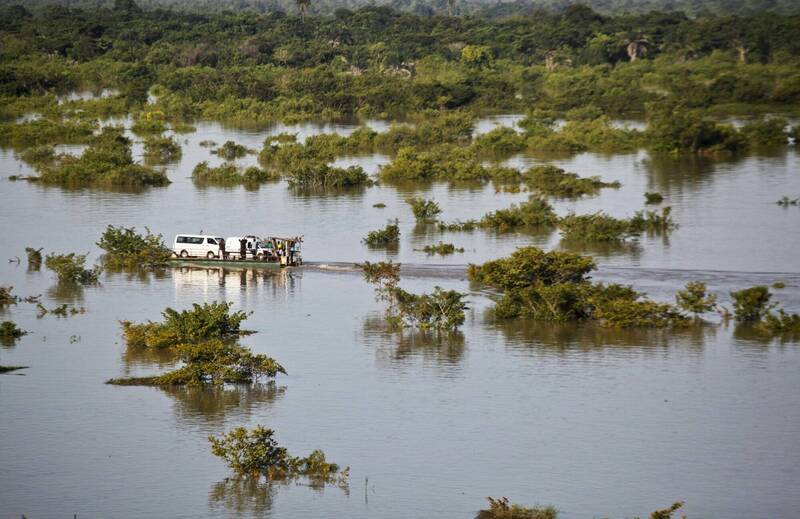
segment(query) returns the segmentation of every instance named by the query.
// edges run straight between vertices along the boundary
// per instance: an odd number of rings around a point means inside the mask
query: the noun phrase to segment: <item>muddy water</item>
[[[440,201],[446,219],[468,219],[525,199],[526,194],[495,194],[493,187],[457,188],[443,184],[397,189],[387,185],[335,196],[295,195],[281,182],[256,189],[196,187],[189,177],[197,161],[220,162],[199,142],[232,140],[257,149],[268,133],[350,131],[350,126],[239,130],[201,123],[196,133],[182,135],[183,159],[167,168],[173,185],[136,194],[64,190],[20,182],[0,181],[0,209],[5,253],[0,264],[0,283],[14,285],[20,295],[42,294],[46,308],[66,301],[86,308],[83,316],[37,318],[33,306],[21,303],[0,314],[33,333],[0,347],[0,364],[31,366],[20,375],[0,375],[0,517],[55,517],[77,513],[81,517],[472,517],[487,495],[506,495],[516,502],[554,504],[565,518],[640,516],[676,500],[686,500],[688,517],[792,517],[800,505],[796,489],[800,484],[800,352],[797,344],[763,343],[744,330],[719,324],[683,332],[612,332],[592,327],[490,322],[484,315],[489,296],[464,281],[462,265],[505,255],[521,245],[564,246],[557,236],[499,235],[481,232],[444,234],[417,228],[403,199],[413,193]],[[603,210],[621,217],[643,208],[643,191],[661,191],[681,227],[667,239],[645,238],[624,248],[596,250],[601,279],[629,283],[665,301],[689,279],[704,279],[722,296],[734,288],[783,280],[788,286],[775,295],[789,310],[800,311],[800,208],[774,205],[782,195],[800,196],[800,156],[792,149],[777,155],[711,162],[657,158],[644,153],[608,156],[588,154],[546,160],[576,172],[620,181],[624,186],[578,202],[555,201],[559,213]],[[53,251],[97,252],[94,244],[106,224],[148,226],[168,237],[178,232],[305,234],[308,268],[277,274],[215,270],[172,270],[150,276],[107,274],[99,286],[77,290],[57,286],[50,272],[27,272],[23,247],[31,245]],[[242,343],[281,361],[290,373],[268,386],[205,391],[105,386],[102,381],[118,375],[154,373],[169,367],[161,358],[127,356],[117,321],[157,319],[161,308],[222,299],[253,313],[246,325],[257,332]],[[424,292],[436,285],[470,292],[470,310],[463,332],[439,342],[417,334],[389,335],[380,328],[380,306],[349,262],[387,257],[360,245],[363,234],[399,217],[403,243],[391,257],[408,265],[405,288]],[[228,479],[229,470],[210,454],[206,437],[239,425],[274,427],[280,442],[299,455],[321,447],[333,461],[352,466],[349,491],[292,485],[250,485]],[[464,253],[441,259],[413,250],[441,239],[466,248]],[[0,177],[27,172],[11,150],[0,150]],[[345,158],[374,172],[388,157]],[[509,163],[522,166],[543,162],[543,158],[515,157]],[[489,130],[498,121],[486,120],[478,128]]]

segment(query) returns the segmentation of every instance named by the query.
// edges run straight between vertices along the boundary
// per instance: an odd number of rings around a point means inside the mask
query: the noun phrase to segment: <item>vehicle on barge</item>
[[[275,236],[259,237],[255,235],[231,236],[224,238],[217,235],[203,234],[177,234],[174,240],[172,250],[172,261],[178,264],[209,264],[220,265],[227,264],[239,266],[247,265],[253,267],[275,267],[298,266],[303,264],[301,247],[303,236],[287,237],[279,237]]]

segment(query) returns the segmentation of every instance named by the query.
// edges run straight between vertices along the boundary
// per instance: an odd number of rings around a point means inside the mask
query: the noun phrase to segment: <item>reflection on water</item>
[[[74,304],[83,303],[85,299],[84,288],[83,286],[77,283],[61,282],[57,282],[49,288],[48,288],[46,293],[49,298],[59,303],[70,303]]]
[[[458,364],[462,359],[465,347],[465,341],[464,334],[460,331],[445,331],[423,330],[407,328],[399,330],[390,329],[387,325],[385,318],[380,315],[370,315],[363,320],[363,334],[366,342],[374,346],[379,357],[393,361],[400,361],[420,356],[426,361],[432,361],[438,365]]]
[[[718,325],[700,324],[681,329],[668,330],[664,329],[621,329],[605,327],[595,323],[557,323],[539,322],[527,319],[512,319],[491,321],[491,326],[502,333],[509,345],[518,348],[536,350],[540,348],[577,351],[590,351],[596,348],[607,348],[616,347],[649,350],[663,349],[678,344],[691,349],[701,350],[707,342],[717,335]]]
[[[640,257],[642,253],[642,247],[640,241],[636,239],[619,240],[596,242],[587,242],[578,240],[566,239],[559,240],[559,248],[570,252],[597,257],[606,258],[617,256],[624,255],[631,259],[635,259]],[[663,237],[665,243],[665,247],[668,243],[666,233]]]
[[[213,485],[209,492],[209,509],[215,515],[222,513],[234,514],[238,517],[263,517],[269,515],[277,489],[278,485],[262,478],[235,477],[225,479]]]
[[[286,386],[277,386],[273,381],[266,383],[259,383],[247,385],[226,385],[218,387],[178,387],[170,386],[159,388],[166,394],[175,400],[174,407],[177,419],[184,423],[198,423],[214,425],[224,425],[226,419],[233,415],[239,420],[245,420],[250,417],[253,411],[273,403],[285,394]]]

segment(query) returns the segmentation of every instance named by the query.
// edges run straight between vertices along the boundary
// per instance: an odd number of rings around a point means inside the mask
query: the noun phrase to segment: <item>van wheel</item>
[[[209,251],[207,254],[207,258],[209,259],[213,259],[217,257],[213,252]]]
[[[263,260],[264,258],[264,254],[262,253],[258,253],[256,257],[257,257],[258,260]]]
[[[189,255],[187,251],[186,250],[182,250],[180,253],[180,257],[183,258],[188,258]]]

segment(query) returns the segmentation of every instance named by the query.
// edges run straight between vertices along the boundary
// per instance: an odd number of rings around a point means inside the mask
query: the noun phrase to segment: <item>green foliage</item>
[[[508,155],[522,151],[526,145],[526,141],[525,137],[513,129],[504,126],[500,126],[490,131],[475,138],[472,145],[478,152],[491,155],[502,156]]]
[[[159,234],[152,234],[146,226],[144,235],[137,233],[135,227],[116,227],[108,225],[96,245],[106,252],[104,257],[107,266],[126,267],[143,267],[164,265],[172,254],[171,250],[164,245],[163,237]]]
[[[750,147],[768,147],[785,146],[788,142],[788,135],[786,131],[787,125],[787,120],[780,118],[767,118],[756,121],[747,123],[738,130]]]
[[[416,294],[410,293],[396,286],[385,286],[385,293],[390,302],[389,317],[389,322],[396,327],[408,326],[424,330],[455,330],[465,321],[465,310],[467,306],[463,299],[468,295],[454,290],[444,290],[437,286],[432,294]]]
[[[250,430],[240,427],[218,437],[209,436],[213,454],[223,459],[238,475],[256,478],[265,477],[269,480],[289,480],[305,477],[310,479],[312,484],[321,486],[327,483],[344,484],[349,476],[349,468],[340,469],[338,465],[327,462],[325,454],[319,450],[314,451],[306,457],[292,457],[284,447],[280,447],[274,438],[274,431],[259,425]]]
[[[43,259],[41,252],[43,248],[35,249],[31,247],[26,247],[25,250],[27,256],[28,266],[28,270],[33,271],[37,271],[41,268],[41,264]]]
[[[596,268],[591,258],[560,251],[545,252],[535,247],[518,248],[510,257],[488,262],[480,266],[470,265],[468,272],[470,280],[492,286],[501,290],[503,294],[494,307],[495,317],[502,319],[523,318],[559,322],[583,320],[594,320],[605,326],[625,328],[634,327],[661,327],[684,326],[690,321],[671,305],[642,299],[642,295],[630,287],[615,284],[607,285],[589,282],[589,273]]]
[[[668,233],[677,227],[671,217],[671,207],[664,207],[660,213],[652,211],[638,212],[630,219],[620,219],[612,217],[602,212],[584,215],[570,214],[560,220],[559,225],[564,238],[583,241],[615,241],[638,235],[642,233],[659,234]]]
[[[684,311],[697,315],[704,313],[713,311],[716,307],[716,295],[707,293],[707,287],[706,283],[698,281],[693,281],[686,284],[685,289],[677,292],[676,297],[677,306]]]
[[[334,167],[321,163],[303,162],[294,166],[288,173],[288,182],[290,187],[301,189],[343,189],[361,186],[368,186],[373,183],[361,166],[351,166],[347,168]]]
[[[620,182],[605,183],[598,177],[583,178],[574,173],[567,172],[560,168],[551,165],[535,166],[525,172],[523,177],[528,186],[543,195],[570,198],[575,198],[587,195],[596,195],[601,188],[607,187],[620,188]]]
[[[0,286],[0,306],[5,306],[18,303],[18,297],[13,294],[13,286]]]
[[[528,201],[517,205],[513,205],[507,209],[501,209],[487,214],[480,220],[480,226],[502,232],[511,231],[522,227],[535,228],[547,228],[554,227],[558,222],[558,218],[552,207],[546,200],[536,197],[531,197]]]
[[[27,163],[32,165],[49,164],[55,159],[55,151],[53,145],[41,145],[25,149],[20,155],[20,159]]]
[[[442,212],[440,206],[434,201],[421,198],[412,197],[405,200],[410,205],[415,218],[419,222],[421,222],[433,220]]]
[[[686,151],[710,153],[739,151],[746,146],[746,142],[737,130],[731,126],[719,124],[708,118],[679,106],[658,106],[649,115],[647,131],[647,139],[650,147],[657,151],[678,152]]]
[[[676,502],[669,507],[665,509],[659,510],[653,512],[649,515],[649,519],[671,519],[674,513],[684,506],[684,502]]]
[[[208,162],[204,161],[196,165],[192,172],[192,179],[200,185],[232,186],[236,185],[255,186],[265,182],[277,180],[277,175],[257,167],[249,167],[244,170],[232,163],[225,163],[217,167],[213,167],[209,166]]]
[[[371,247],[396,247],[399,243],[400,232],[398,223],[396,221],[393,223],[389,223],[382,229],[369,232],[362,241],[362,242]]]
[[[487,496],[489,503],[489,508],[479,511],[474,519],[557,519],[558,514],[555,508],[551,506],[530,508],[515,504],[511,504],[507,498],[503,497],[496,499]]]
[[[78,158],[71,155],[60,155],[50,164],[40,164],[38,168],[40,180],[45,183],[61,185],[67,187],[132,188],[139,188],[151,186],[164,186],[170,183],[165,173],[134,163],[131,154],[131,144],[119,128],[107,127],[98,135],[93,138],[89,147]]]
[[[735,319],[741,322],[755,322],[760,321],[776,306],[770,302],[772,295],[766,286],[755,286],[730,293],[732,299]]]
[[[664,199],[663,195],[657,192],[644,192],[645,200],[645,204],[657,204],[661,203]]]
[[[102,270],[100,266],[96,266],[91,269],[86,269],[85,265],[87,254],[80,255],[75,253],[67,254],[48,254],[45,259],[45,264],[47,268],[55,272],[60,283],[70,283],[84,285],[97,284],[99,275]]]
[[[482,265],[469,265],[468,274],[470,280],[492,286],[504,290],[523,288],[537,282],[549,285],[564,283],[580,283],[589,279],[589,273],[596,269],[596,265],[591,258],[572,253],[559,251],[550,251],[546,252],[536,247],[523,247],[518,249],[509,257],[487,262]]]
[[[0,325],[0,338],[7,339],[16,339],[21,337],[27,334],[27,332],[21,329],[12,321],[3,321]]]
[[[464,248],[457,248],[451,243],[447,243],[439,242],[438,244],[432,245],[427,245],[423,247],[422,251],[430,255],[436,254],[441,255],[448,255],[452,254],[456,252],[464,252]]]
[[[401,264],[390,261],[386,262],[383,261],[374,263],[367,261],[356,266],[362,270],[365,279],[368,283],[381,285],[385,284],[392,285],[396,285],[400,279],[400,272]]]
[[[162,164],[176,161],[180,159],[182,155],[182,151],[178,142],[174,138],[155,135],[147,137],[144,141],[144,156],[147,161],[154,164]]]
[[[230,312],[233,303],[221,302],[194,304],[191,309],[185,310],[179,312],[171,308],[167,308],[161,313],[164,319],[163,323],[157,323],[150,321],[138,324],[122,320],[123,334],[129,348],[147,348],[160,349],[172,347],[184,343],[192,343],[212,339],[234,339],[243,333],[240,328],[241,323],[247,318],[248,314],[242,311]]]
[[[224,384],[243,384],[255,382],[265,378],[273,378],[279,373],[286,373],[285,369],[273,359],[261,354],[252,354],[247,348],[219,339],[212,339],[199,342],[178,344],[175,349],[179,360],[183,362],[183,366],[162,375],[147,377],[134,377],[118,379],[110,379],[107,383],[117,385],[189,386],[201,386],[207,384],[219,385]]]
[[[535,151],[554,151],[577,152],[588,151],[623,152],[636,150],[643,143],[643,136],[636,130],[622,129],[613,127],[609,118],[603,117],[591,120],[577,120],[567,121],[559,130],[554,130],[546,125],[539,125],[527,123],[532,130],[526,131],[528,149]]]
[[[233,160],[242,157],[251,152],[247,147],[236,143],[234,141],[228,140],[221,146],[212,152],[227,160]]]
[[[472,220],[462,221],[458,220],[453,222],[437,222],[437,229],[442,232],[459,232],[457,231],[467,232],[472,231],[476,229],[480,226],[480,222],[476,220]]]
[[[800,314],[794,313],[786,313],[783,309],[779,309],[777,314],[769,312],[764,316],[763,320],[755,325],[757,329],[771,336],[794,337],[800,337]]]
[[[85,121],[68,121],[44,119],[37,119],[20,123],[0,123],[0,143],[9,144],[16,147],[39,146],[64,143],[87,143],[91,141],[93,133],[97,128],[96,123]],[[41,157],[41,152],[35,153]]]

